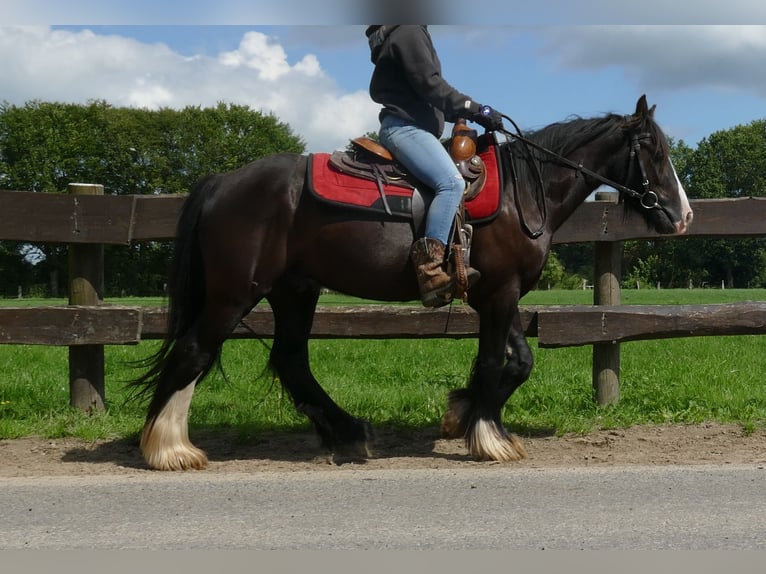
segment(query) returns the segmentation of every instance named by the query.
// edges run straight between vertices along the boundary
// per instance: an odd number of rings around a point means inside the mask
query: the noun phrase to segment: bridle
[[[659,202],[658,196],[651,188],[640,153],[641,144],[639,143],[644,139],[651,139],[651,135],[647,133],[639,134],[635,133],[631,135],[631,143],[629,171],[626,179],[629,181],[631,177],[633,166],[637,165],[640,171],[643,191],[639,192],[622,185],[620,191],[631,197],[638,199],[641,206],[646,209],[663,209]],[[613,184],[607,184],[614,186]]]
[[[638,200],[641,207],[648,210],[657,209],[661,210],[672,220],[666,208],[660,204],[658,195],[651,188],[640,152],[642,140],[651,139],[651,135],[647,133],[635,133],[631,134],[630,150],[628,172],[626,181],[630,181],[634,168],[638,167],[641,177],[642,191],[638,191],[609,179],[583,166],[582,162],[575,162],[530,140],[522,135],[518,125],[509,117],[503,114],[502,117],[507,120],[514,126],[516,133],[511,132],[504,129],[498,130],[506,136],[519,141],[544,153],[551,156],[558,162],[572,168],[577,172],[585,175],[603,184],[613,188],[624,195]],[[534,237],[539,236],[542,232],[542,227],[538,230],[533,232],[527,231]],[[543,188],[540,174],[538,170],[539,188],[541,194]]]

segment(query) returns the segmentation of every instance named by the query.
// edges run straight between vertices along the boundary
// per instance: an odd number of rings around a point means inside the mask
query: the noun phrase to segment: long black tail
[[[130,384],[141,388],[140,396],[157,385],[170,360],[172,351],[176,343],[192,326],[202,310],[205,300],[205,286],[204,265],[198,243],[198,229],[199,217],[206,202],[216,189],[218,177],[213,174],[200,181],[188,196],[183,205],[177,226],[172,260],[168,278],[168,311],[167,334],[159,350],[138,364],[149,370]]]

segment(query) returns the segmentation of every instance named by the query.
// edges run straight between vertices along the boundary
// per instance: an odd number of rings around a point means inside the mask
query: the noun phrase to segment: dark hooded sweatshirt
[[[426,26],[415,25],[369,26],[365,32],[370,39],[371,59],[375,66],[370,83],[369,91],[372,99],[383,106],[379,116],[381,121],[387,114],[395,115],[428,131],[438,138],[442,135],[445,120],[453,122],[459,117],[469,117],[480,106],[454,88],[442,78],[440,62]]]

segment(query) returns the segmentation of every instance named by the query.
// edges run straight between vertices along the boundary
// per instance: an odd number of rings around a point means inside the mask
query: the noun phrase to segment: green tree
[[[762,196],[766,194],[766,118],[716,133],[700,141],[687,168],[688,191],[693,198],[704,198]]]
[[[161,109],[156,111],[128,108],[116,108],[103,101],[94,101],[83,105],[34,101],[22,106],[0,105],[0,188],[61,194],[71,182],[103,183],[106,194],[153,194],[186,192],[204,175],[233,169],[261,157],[279,152],[303,153],[305,143],[275,117],[240,106],[221,103],[211,108],[188,107],[182,110]],[[107,294],[155,294],[161,289],[171,246],[166,243],[150,243],[129,247],[108,247],[106,251],[107,265],[106,283]],[[57,245],[39,245],[46,259],[35,267],[36,283],[47,283],[50,275],[66,280],[66,247]],[[11,257],[23,258],[17,250],[11,252]]]
[[[566,244],[556,245],[552,247],[551,255],[555,255],[559,263],[563,267],[563,272],[567,278],[560,286],[563,288],[565,284],[574,286],[574,288],[580,288],[584,278],[591,284],[593,281],[593,272],[594,250],[593,244],[589,243],[578,243],[576,244]],[[540,288],[547,287],[540,281]]]
[[[624,251],[623,275],[632,286],[637,279],[653,286],[658,283],[666,287],[677,287],[725,284],[730,287],[756,287],[765,285],[763,264],[766,245],[765,239],[715,239],[690,238],[639,242],[626,242]],[[718,132],[702,140],[696,149],[692,149],[682,141],[671,143],[671,156],[679,176],[690,198],[710,199],[761,196],[766,195],[766,119]]]
[[[689,165],[686,176],[688,180],[687,189],[691,197],[698,198],[753,197],[766,195],[766,118],[715,133],[700,142]],[[697,239],[689,241],[690,259],[698,259],[697,264],[707,272],[707,281],[716,286],[722,282],[731,287],[754,287],[763,285],[763,254],[766,250],[766,239]]]
[[[568,273],[557,255],[556,251],[551,251],[544,267],[537,285],[537,289],[547,289],[551,288],[562,289],[575,289],[582,288],[582,284],[583,278],[575,274]]]
[[[0,297],[17,297],[18,289],[21,285],[27,289],[34,283],[34,271],[30,262],[25,259],[22,250],[22,246],[15,242],[0,242]]]

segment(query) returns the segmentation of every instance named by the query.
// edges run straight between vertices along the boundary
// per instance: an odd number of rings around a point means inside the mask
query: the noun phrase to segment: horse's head
[[[644,95],[637,101],[636,112],[626,118],[624,130],[629,142],[630,148],[625,187],[621,192],[625,201],[641,213],[647,221],[657,232],[665,234],[684,234],[691,223],[693,215],[687,196],[674,168],[669,155],[669,148],[665,135],[653,119],[655,106],[649,108]]]

